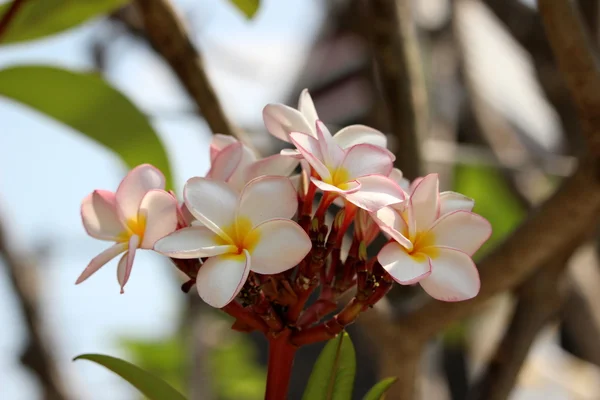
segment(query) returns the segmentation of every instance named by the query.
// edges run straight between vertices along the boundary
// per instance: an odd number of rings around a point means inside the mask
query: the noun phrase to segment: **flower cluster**
[[[409,183],[393,165],[395,157],[386,147],[386,137],[381,132],[363,125],[348,126],[333,135],[319,119],[310,96],[306,90],[301,94],[297,110],[281,104],[268,104],[263,111],[265,126],[272,135],[295,146],[262,160],[248,147],[229,136],[214,135],[210,149],[211,168],[205,177],[192,177],[185,185],[182,205],[165,188],[164,176],[151,165],[138,166],[127,175],[115,193],[98,190],[84,199],[81,212],[85,228],[92,237],[117,242],[91,261],[77,281],[82,282],[118,254],[125,252],[118,264],[118,280],[122,289],[129,278],[136,248],[152,249],[172,259],[177,268],[189,278],[182,288],[187,292],[194,284],[204,301],[236,317],[234,329],[245,331],[257,329],[269,335],[288,334],[290,343],[298,346],[334,336],[387,293],[394,281],[404,285],[419,283],[430,296],[442,301],[462,301],[476,296],[479,290],[479,276],[471,257],[491,234],[490,223],[472,211],[474,201],[454,192],[439,192],[438,175],[431,174]],[[368,256],[369,247],[382,232],[389,240],[374,258]],[[338,313],[320,322],[337,310],[339,297],[352,290],[354,296]],[[348,250],[341,251],[345,236],[352,238]],[[320,295],[308,305],[310,297],[318,287]],[[332,223],[327,223],[327,212],[335,212]],[[347,235],[352,224],[353,234]]]

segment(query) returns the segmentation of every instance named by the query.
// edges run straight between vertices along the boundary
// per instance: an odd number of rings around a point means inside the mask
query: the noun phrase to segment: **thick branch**
[[[2,257],[17,299],[17,303],[23,316],[28,337],[28,341],[21,357],[22,364],[31,370],[37,377],[42,387],[43,399],[48,400],[65,400],[69,398],[59,369],[54,360],[50,345],[46,340],[46,336],[40,316],[37,277],[35,273],[35,266],[30,263],[25,255],[16,253],[9,242],[5,228],[0,225],[0,256]]]
[[[8,9],[0,18],[0,42],[2,42],[1,38],[3,34],[7,31],[10,25],[17,15],[20,9],[24,4],[26,0],[13,0]]]

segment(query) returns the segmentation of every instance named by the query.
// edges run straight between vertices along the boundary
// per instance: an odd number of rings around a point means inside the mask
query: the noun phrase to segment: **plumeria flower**
[[[378,260],[386,271],[400,284],[412,284],[418,282],[429,295],[441,301],[457,301],[466,300],[476,296],[480,288],[478,271],[471,257],[491,235],[491,226],[487,220],[471,211],[474,205],[473,200],[454,192],[439,193],[437,174],[430,174],[421,179],[414,187],[407,201],[378,210],[373,216],[383,231],[394,240],[383,247],[378,256]]]
[[[287,142],[291,141],[289,135],[293,132],[299,132],[307,134],[317,139],[316,121],[319,119],[312,99],[307,89],[304,89],[300,95],[298,105],[298,110],[282,104],[268,104],[263,110],[263,117],[266,128],[271,134],[280,139]],[[364,125],[351,125],[340,130],[333,136],[333,140],[340,148],[348,148],[356,144],[366,143],[385,148],[387,145],[387,140],[384,134],[379,131]],[[287,149],[281,153],[291,156],[300,157],[299,151]]]
[[[178,220],[177,211],[178,206],[177,201],[171,194],[165,191],[165,179],[163,174],[153,166],[145,164],[132,169],[123,180],[115,193],[103,190],[95,190],[82,201],[81,213],[83,224],[88,234],[94,238],[117,242],[113,246],[104,251],[94,258],[78,278],[76,284],[83,282],[109,261],[121,253],[125,253],[118,262],[117,275],[118,281],[121,287],[121,293],[129,278],[137,248],[152,249],[156,241],[176,229]]]
[[[206,177],[227,182],[238,191],[241,191],[245,184],[257,177],[266,175],[283,176],[289,176],[298,165],[299,160],[278,154],[259,160],[251,149],[244,145],[236,139],[230,136],[218,134],[213,136],[213,140],[211,144],[210,151],[211,167]]]
[[[185,184],[184,197],[188,209],[203,226],[193,226],[179,230],[155,243],[155,250],[170,257],[187,259],[208,257],[199,270],[196,281],[199,294],[206,303],[218,308],[223,307],[234,299],[245,283],[250,271],[261,274],[276,274],[294,267],[307,255],[311,248],[311,241],[302,228],[290,219],[297,211],[297,194],[288,177],[263,176],[250,181],[239,194],[227,183],[204,178],[192,178]]]
[[[292,132],[289,138],[319,177],[311,177],[311,181],[322,191],[342,196],[345,200],[368,211],[375,211],[384,206],[404,200],[405,196],[404,191],[388,175],[392,172],[394,156],[387,149],[366,143],[356,144],[346,149],[341,148],[333,139],[328,129],[321,121],[317,121],[317,138],[298,132]]]

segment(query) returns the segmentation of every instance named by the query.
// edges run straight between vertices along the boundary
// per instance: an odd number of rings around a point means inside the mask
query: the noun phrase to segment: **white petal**
[[[287,148],[286,149],[282,149],[280,152],[280,155],[288,157],[292,157],[300,160],[304,160],[303,159],[302,153],[295,149],[291,149]]]
[[[381,175],[371,175],[358,178],[356,180],[360,185],[360,189],[356,192],[344,195],[347,200],[361,208],[371,212],[377,211],[379,209],[388,205],[400,202],[405,199],[403,190],[394,182],[390,179]]]
[[[401,170],[397,168],[393,168],[389,175],[390,180],[391,179],[399,185],[405,192],[409,192],[410,186],[410,181],[407,179],[403,177],[403,174]]]
[[[472,211],[474,206],[474,200],[468,197],[456,192],[447,191],[441,193],[439,198],[440,204],[440,216],[447,214],[451,212],[461,210],[468,211]]]
[[[344,150],[334,142],[330,132],[323,122],[319,120],[316,123],[317,138],[322,157],[321,159],[329,169],[334,169],[341,165],[345,155]]]
[[[405,248],[397,243],[392,242],[385,245],[378,254],[377,258],[382,266],[392,277],[397,282],[404,285],[416,283],[425,278],[431,273],[431,265],[428,257],[421,255],[414,257],[408,254]]]
[[[131,272],[133,264],[135,258],[136,250],[139,245],[139,237],[136,235],[131,236],[129,241],[128,250],[123,256],[120,260],[117,269],[117,278],[118,282],[121,287],[121,293],[123,293],[125,284],[128,282]]]
[[[386,149],[376,146],[368,144],[359,144],[348,149],[344,160],[342,166],[348,173],[350,179],[355,179],[359,177],[367,175],[380,174],[387,177],[393,169],[393,158],[391,153]]]
[[[455,211],[441,217],[432,227],[430,231],[434,234],[435,246],[443,246],[457,249],[469,255],[473,255],[490,236],[492,232],[491,224],[480,215],[466,211]]]
[[[232,225],[235,218],[235,212],[237,204],[237,193],[224,182],[215,181],[204,178],[195,177],[188,180],[184,188],[184,197],[186,205],[191,214],[204,225],[224,238],[229,238],[222,229]]]
[[[81,216],[84,227],[89,235],[95,238],[103,240],[114,240],[123,233],[126,229],[122,223],[118,213],[115,196],[112,192],[101,190],[96,190],[85,198],[82,203],[81,210]]]
[[[437,174],[429,174],[419,181],[411,194],[409,201],[409,208],[411,208],[411,217],[414,218],[414,222],[418,231],[422,231],[428,229],[438,217],[439,213],[439,183]]]
[[[279,154],[276,154],[253,163],[249,168],[246,175],[246,182],[258,177],[266,175],[281,176],[289,176],[299,164],[300,160]]]
[[[312,246],[311,241],[303,229],[296,223],[290,220],[284,219],[274,219],[257,226],[249,235],[258,234],[259,239],[258,243],[250,252],[252,263],[252,271],[262,274],[276,274],[289,269],[297,265],[308,253]]]
[[[220,134],[213,134],[210,146],[210,157],[211,165],[214,161],[214,160],[218,153],[230,145],[237,142],[237,139],[232,136],[228,135]]]
[[[323,180],[328,180],[332,177],[329,169],[325,166],[323,157],[319,146],[319,142],[314,138],[305,134],[294,132],[290,134],[290,139],[304,158],[312,167]]]
[[[312,99],[307,89],[303,89],[299,97],[298,105],[298,109],[302,115],[303,115],[310,126],[313,127],[318,119],[318,115]]]
[[[381,147],[386,148],[387,144],[387,138],[382,132],[364,125],[352,125],[339,130],[333,137],[334,141],[342,148],[348,148],[354,145],[365,143]]]
[[[200,297],[208,304],[216,308],[222,308],[233,300],[242,288],[247,279],[251,266],[249,253],[245,249],[241,255],[222,255],[209,258],[200,268],[196,280],[196,284]]]
[[[147,192],[153,189],[165,189],[165,178],[161,171],[149,164],[143,164],[130,171],[125,177],[119,186],[116,192],[116,201],[125,220],[136,218],[141,201]]]
[[[341,189],[333,185],[324,182],[311,176],[310,180],[314,184],[323,192],[333,192],[342,194],[349,194],[357,192],[361,187],[360,183],[356,181],[345,182],[345,189]]]
[[[298,111],[282,104],[268,104],[263,110],[263,117],[264,123],[268,131],[274,136],[284,141],[289,142],[289,134],[292,132],[299,132],[307,134],[314,137],[315,135],[313,125],[309,124],[305,117]]]
[[[138,220],[145,221],[145,229],[142,242],[140,247],[146,249],[151,249],[156,241],[174,231],[177,227],[177,200],[170,194],[162,190],[151,190],[144,197],[141,204],[138,216]]]
[[[207,228],[202,226],[193,226],[175,231],[169,235],[164,237],[156,242],[154,246],[154,250],[168,257],[182,259],[190,259],[206,257],[210,257],[223,254],[236,252],[238,247],[231,245],[223,245],[222,241],[214,232]]]
[[[438,248],[439,252],[438,256],[431,260],[432,264],[432,270],[431,275],[419,282],[425,291],[431,296],[438,300],[451,302],[467,300],[473,298],[479,293],[480,287],[480,281],[478,272],[476,266],[468,255],[462,252],[453,249],[443,248]]]
[[[284,218],[289,219],[296,213],[298,205],[297,198],[297,193],[293,185],[289,179],[285,177],[271,176],[263,176],[250,181],[244,188],[240,196],[239,204],[236,215],[249,218],[253,227],[273,218]]]
[[[93,259],[91,261],[81,274],[76,281],[76,285],[86,280],[108,262],[126,250],[128,246],[128,243],[118,243],[105,250]]]
[[[242,155],[241,160],[234,172],[229,179],[228,182],[233,188],[239,192],[244,186],[247,182],[246,175],[249,168],[252,165],[256,162],[257,158],[255,154],[252,149],[251,149],[246,146],[242,146]]]
[[[211,167],[206,176],[208,178],[221,181],[227,181],[238,167],[242,159],[243,152],[242,145],[239,141],[228,146],[217,154],[211,163]]]
[[[413,245],[405,235],[407,232],[407,225],[399,213],[391,207],[383,207],[370,215],[380,228],[383,231],[389,235],[393,239],[399,243],[408,250],[412,250]]]

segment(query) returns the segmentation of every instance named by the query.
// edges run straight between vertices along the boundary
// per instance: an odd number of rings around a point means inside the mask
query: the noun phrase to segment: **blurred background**
[[[227,0],[174,0],[175,5],[204,61],[206,70],[229,119],[248,135],[263,155],[275,152],[283,146],[265,132],[261,111],[268,102],[282,102],[295,107],[300,90],[309,88],[321,118],[333,128],[361,122],[385,131],[407,177],[415,178],[418,173],[439,172],[443,188],[459,191],[476,199],[476,211],[492,221],[495,234],[479,257],[507,236],[530,210],[550,195],[560,181],[572,171],[581,145],[573,108],[559,77],[532,0],[413,0],[408,20],[415,38],[418,107],[413,125],[418,135],[418,148],[392,134],[403,111],[385,112],[386,81],[374,71],[372,28],[376,23],[361,0],[262,0],[257,14],[249,20]],[[15,81],[3,80],[0,73],[0,208],[2,266],[0,276],[0,399],[12,400],[42,399],[44,386],[26,365],[38,363],[39,354],[31,353],[29,313],[23,311],[23,291],[35,298],[36,325],[51,353],[52,365],[69,399],[120,400],[141,398],[127,383],[98,366],[71,358],[82,353],[101,353],[125,358],[164,378],[194,399],[262,399],[264,390],[266,352],[262,339],[229,331],[230,320],[204,307],[194,294],[183,295],[175,270],[158,255],[141,251],[125,294],[120,296],[112,262],[79,287],[73,284],[80,272],[107,245],[85,235],[78,212],[81,200],[95,188],[115,190],[127,167],[117,155],[68,126],[38,112],[5,94]],[[0,44],[0,69],[26,65],[45,65],[76,71],[93,71],[126,96],[147,120],[167,152],[175,190],[179,193],[188,177],[206,174],[211,131],[172,71],[147,41],[134,9],[126,5],[59,34],[38,40]],[[600,277],[595,244],[582,245],[570,261],[568,275],[577,290],[537,338],[524,365],[512,399],[600,399],[600,358],[596,333],[600,322]],[[423,359],[422,398],[459,400],[465,396],[467,382],[482,371],[508,323],[515,297],[506,293],[491,301],[479,315],[450,328],[429,347]],[[355,395],[359,399],[377,379],[382,347],[371,327],[358,323],[351,328],[359,359]],[[320,346],[312,346],[299,355],[291,396],[298,399]],[[16,88],[50,98],[50,102],[72,101],[66,107],[80,108],[72,98],[32,78],[22,80]],[[599,1],[578,0],[597,45]],[[27,272],[27,287],[16,290],[15,269]],[[132,142],[127,150],[144,158],[143,149]],[[393,298],[408,299],[415,294],[407,289]]]

